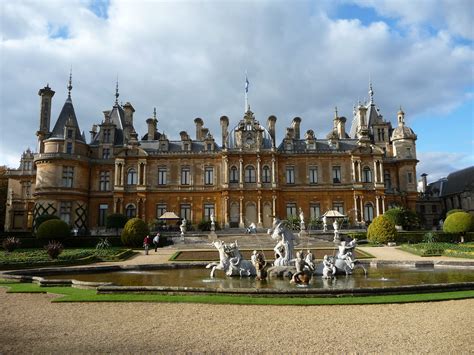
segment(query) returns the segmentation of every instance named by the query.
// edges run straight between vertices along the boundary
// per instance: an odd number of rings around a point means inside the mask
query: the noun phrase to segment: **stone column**
[[[261,160],[259,156],[257,156],[257,187],[261,187]]]
[[[244,177],[243,164],[243,160],[241,157],[239,160],[239,184],[241,188],[243,187]]]
[[[381,160],[379,162],[379,180],[382,184],[384,182],[383,165],[383,164]]]
[[[360,199],[361,215],[361,222],[364,222],[365,220],[364,211],[363,200],[363,196],[360,196],[359,199]]]
[[[229,174],[228,163],[228,157],[224,157],[223,160],[223,181],[224,184],[228,184],[229,183],[229,179],[228,174]]]
[[[382,196],[382,212],[384,215],[385,211],[385,196]]]
[[[229,227],[229,222],[228,205],[229,197],[225,196],[223,200],[224,200],[223,204],[224,210],[224,226],[227,230]]]
[[[147,184],[147,164],[145,161],[143,164],[143,185],[146,186]]]
[[[353,159],[352,161],[352,168],[353,182],[357,182],[357,176],[356,167],[356,163]]]
[[[362,161],[360,160],[358,160],[358,182],[361,182],[362,180],[362,172],[361,165]]]
[[[359,223],[358,214],[357,200],[357,196],[355,195],[354,195],[354,202],[355,218],[355,222],[358,223]]]
[[[245,226],[243,216],[243,199],[244,199],[241,195],[240,200],[240,213],[239,228],[244,228]]]
[[[379,214],[379,202],[380,196],[376,196],[376,216],[379,216],[380,212]]]
[[[262,228],[263,227],[262,220],[261,200],[261,199],[260,195],[257,200],[257,207],[258,221],[257,226],[258,228]]]
[[[276,218],[276,201],[277,197],[278,196],[274,195],[272,197],[272,214],[274,217],[272,218]]]
[[[377,168],[377,160],[375,160],[374,163],[374,183],[375,183],[379,182]]]
[[[275,187],[276,185],[276,161],[275,157],[272,157],[272,187]]]

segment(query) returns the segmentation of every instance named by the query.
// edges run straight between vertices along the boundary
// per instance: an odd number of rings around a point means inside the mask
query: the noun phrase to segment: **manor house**
[[[261,124],[249,107],[237,123],[224,116],[220,117],[220,132],[209,132],[201,118],[194,119],[195,132],[180,131],[178,140],[172,140],[160,130],[156,113],[146,120],[147,133],[139,135],[134,128],[134,108],[131,103],[119,104],[118,88],[111,108],[104,112],[100,123],[92,127],[89,138],[80,130],[71,96],[71,79],[68,86],[68,96],[52,129],[50,123],[52,100],[55,93],[48,85],[38,91],[41,101],[37,153],[27,150],[22,154],[20,168],[8,171],[9,183],[5,230],[31,230],[36,217],[42,214],[55,214],[79,231],[103,228],[109,213],[122,213],[130,217],[137,216],[149,222],[159,217],[166,211],[171,211],[195,224],[214,216],[222,228],[244,227],[253,222],[259,227],[270,227],[273,215],[282,218],[303,212],[307,222],[332,209],[347,215],[352,225],[366,223],[395,204],[414,209],[417,198],[415,133],[405,124],[404,113],[400,107],[395,128],[381,114],[374,101],[372,86],[369,91],[369,102],[355,106],[350,129],[346,127],[347,120],[335,112],[332,129],[327,135],[311,130],[300,132],[301,118],[295,117],[280,142],[276,140],[277,117],[269,115],[265,125]]]

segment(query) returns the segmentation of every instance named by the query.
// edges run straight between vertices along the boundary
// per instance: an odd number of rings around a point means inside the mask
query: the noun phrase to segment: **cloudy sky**
[[[36,151],[35,133],[39,124],[39,89],[48,84],[57,92],[53,100],[52,127],[67,96],[67,80],[72,66],[73,78],[72,98],[80,126],[88,138],[92,124],[102,121],[102,111],[113,107],[117,76],[119,81],[120,101],[132,103],[135,109],[135,128],[141,136],[146,133],[146,120],[157,107],[158,127],[172,139],[178,139],[180,130],[186,130],[194,137],[194,118],[201,117],[219,142],[219,117],[227,114],[233,127],[243,115],[245,71],[249,79],[249,105],[263,125],[269,115],[277,115],[277,139],[281,139],[285,128],[296,115],[302,118],[302,132],[313,128],[318,138],[324,138],[331,128],[334,109],[351,121],[353,105],[367,98],[369,79],[373,84],[376,102],[384,116],[395,124],[398,108],[402,104],[408,125],[418,134],[418,174],[429,173],[429,181],[445,176],[452,171],[474,164],[474,28],[474,2],[469,0],[244,1],[58,0],[10,1],[0,0],[1,43],[0,48],[0,165],[17,166],[21,153],[28,147]]]

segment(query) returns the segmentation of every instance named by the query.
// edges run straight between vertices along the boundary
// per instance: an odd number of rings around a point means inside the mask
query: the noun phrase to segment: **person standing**
[[[145,251],[145,255],[148,255],[149,247],[151,243],[151,239],[149,235],[147,235],[144,239],[143,244]]]
[[[153,243],[155,247],[155,252],[157,252],[157,249],[159,244],[160,234],[158,231],[156,235],[153,239]]]

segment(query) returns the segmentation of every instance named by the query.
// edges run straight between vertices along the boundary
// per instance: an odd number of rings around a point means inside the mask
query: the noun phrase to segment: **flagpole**
[[[248,89],[249,83],[247,74],[247,70],[245,73],[245,103],[244,112],[245,114],[248,110]]]

